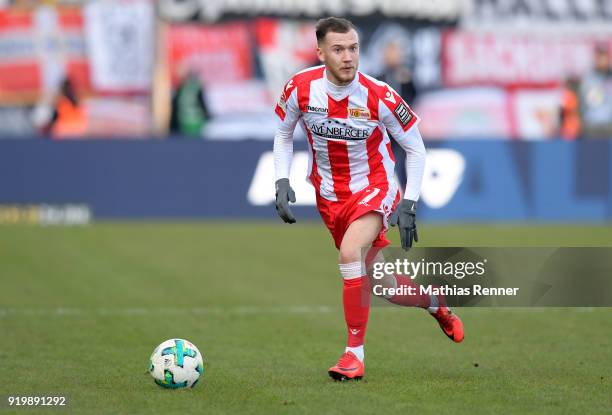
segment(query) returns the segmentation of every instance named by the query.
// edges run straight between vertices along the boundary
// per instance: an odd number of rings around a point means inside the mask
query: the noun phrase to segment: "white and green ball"
[[[149,365],[149,372],[157,384],[165,388],[175,389],[188,388],[195,386],[200,378],[203,374],[204,370],[202,355],[196,346],[184,339],[171,339],[163,342],[154,350],[150,358]]]

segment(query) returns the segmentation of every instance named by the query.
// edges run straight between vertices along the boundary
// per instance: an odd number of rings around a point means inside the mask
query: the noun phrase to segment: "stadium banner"
[[[562,99],[562,91],[558,88],[534,88],[530,89],[524,88],[511,90],[509,95],[510,99],[511,111],[509,111],[511,117],[512,131],[514,136],[526,140],[534,140],[547,139],[555,136],[560,130],[561,124],[559,107],[561,107]]]
[[[196,72],[205,84],[241,82],[253,78],[253,63],[249,28],[247,22],[232,22],[232,23],[212,25],[197,25],[191,24],[171,25],[166,32],[167,57],[172,84],[176,86],[183,77],[190,71]]]
[[[515,30],[562,32],[574,31],[596,33],[612,33],[612,6],[609,0],[556,0],[552,1],[532,0],[463,0],[462,14],[459,21],[461,26],[473,30],[506,30],[510,31]]]
[[[198,20],[211,23],[227,18],[262,16],[270,16],[294,18],[320,18],[330,16],[341,16],[353,19],[373,15],[377,15],[383,18],[402,18],[419,19],[429,21],[456,21],[462,13],[462,3],[455,0],[435,0],[421,1],[401,0],[392,2],[380,0],[337,0],[317,1],[285,0],[281,2],[277,0],[260,0],[255,2],[243,1],[209,0],[159,0],[159,8],[161,17],[173,21]]]
[[[612,35],[577,34],[564,32],[548,33],[504,32],[474,32],[450,30],[443,33],[442,42],[443,79],[446,86],[482,85],[515,86],[554,86],[560,84],[569,78],[579,76],[589,71],[593,66],[594,51],[596,46],[603,41],[612,47]]]
[[[258,48],[258,60],[262,70],[263,76],[275,101],[280,95],[285,84],[294,74],[307,67],[319,64],[316,52],[315,26],[314,21],[300,22],[282,19],[261,18],[255,21],[255,37]]]
[[[443,295],[448,306],[461,307],[612,307],[612,281],[609,277],[609,271],[612,267],[612,248],[596,247],[567,248],[549,247],[460,247],[428,248],[414,247],[408,252],[394,246],[381,250],[373,261],[366,262],[367,274],[370,278],[370,285],[365,289],[378,299],[372,304],[383,307],[394,306],[386,299],[392,297],[401,302],[398,298],[415,301],[422,295]],[[371,252],[363,249],[361,258],[372,258]]]
[[[559,110],[562,98],[560,88],[526,88],[508,89],[497,87],[464,87],[462,88],[451,88],[423,93],[414,108],[416,113],[422,118],[419,128],[424,137],[435,140],[454,139],[504,139],[517,138],[527,140],[541,140],[553,138],[558,134],[560,123]]]
[[[63,78],[69,76],[79,89],[89,89],[89,67],[86,52],[83,17],[79,8],[60,8],[40,7],[34,10],[24,10],[6,9],[0,10],[0,103],[20,105],[35,103],[44,93],[53,92]]]
[[[152,116],[149,103],[146,97],[109,97],[93,97],[82,101],[87,115],[87,133],[88,137],[118,138],[130,138],[149,139],[152,131]]]
[[[479,88],[461,88],[443,89],[422,94],[414,108],[416,113],[422,118],[419,127],[421,134],[429,139],[441,140],[451,138],[456,139],[484,139],[488,140],[492,137],[499,139],[512,138],[514,134],[514,127],[509,100],[509,93],[503,88],[481,87]]]
[[[107,92],[147,92],[151,86],[153,66],[154,46],[154,12],[152,2],[148,0],[114,1],[98,1],[87,3],[84,9],[86,25],[86,36],[91,68],[91,76],[93,87],[99,90]]]
[[[45,140],[0,140],[0,205],[85,205],[90,207],[93,217],[101,219],[248,218],[278,221],[274,207],[274,166],[271,144],[257,141],[232,142],[171,139],[163,142],[155,140],[50,142]],[[512,221],[554,222],[604,222],[612,219],[612,143],[608,141],[580,142],[477,141],[429,142],[426,168],[418,211],[419,219],[424,221],[489,222]],[[298,221],[319,217],[314,204],[314,188],[304,180],[309,162],[305,142],[296,142],[291,178],[299,202],[293,207]]]

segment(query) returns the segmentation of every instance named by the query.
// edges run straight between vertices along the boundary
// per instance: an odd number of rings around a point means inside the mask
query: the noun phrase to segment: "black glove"
[[[291,224],[296,222],[295,218],[289,207],[289,201],[295,204],[296,200],[295,193],[291,187],[288,178],[283,178],[278,180],[277,180],[275,185],[276,189],[276,208],[278,215],[282,218],[285,223],[289,223]]]
[[[390,221],[391,226],[398,225],[400,233],[402,248],[407,251],[412,247],[413,241],[418,243],[418,238],[416,224],[416,202],[404,198],[391,216]]]

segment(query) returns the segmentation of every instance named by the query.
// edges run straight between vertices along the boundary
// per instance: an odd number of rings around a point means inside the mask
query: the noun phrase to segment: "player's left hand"
[[[412,247],[413,241],[418,243],[418,237],[416,225],[416,202],[408,199],[403,199],[398,206],[390,218],[390,223],[392,227],[398,225],[400,233],[402,248],[407,251]]]

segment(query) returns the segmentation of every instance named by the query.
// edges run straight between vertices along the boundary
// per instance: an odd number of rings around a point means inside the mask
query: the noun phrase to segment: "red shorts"
[[[379,212],[383,217],[383,227],[377,238],[373,241],[372,246],[382,248],[387,246],[391,243],[386,237],[389,217],[396,207],[400,200],[400,196],[399,192],[395,186],[388,190],[383,190],[375,185],[371,185],[352,195],[349,199],[342,201],[330,201],[323,198],[318,194],[316,198],[318,210],[325,224],[329,230],[334,240],[336,248],[339,249],[345,233],[351,223],[368,212]]]

